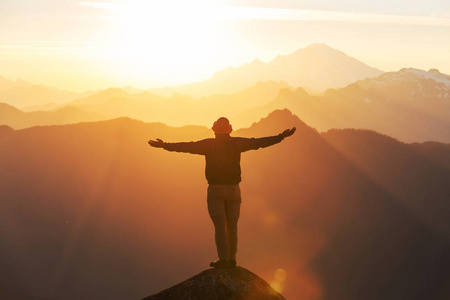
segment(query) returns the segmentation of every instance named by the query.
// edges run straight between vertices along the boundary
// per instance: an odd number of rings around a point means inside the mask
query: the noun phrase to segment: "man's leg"
[[[227,234],[229,253],[228,260],[232,261],[236,261],[237,245],[238,240],[237,231],[237,225],[240,214],[241,199],[241,195],[239,185],[234,185],[229,187],[227,198],[225,203],[226,217]]]
[[[207,198],[208,206],[208,211],[215,228],[215,241],[218,255],[219,259],[224,260],[228,260],[229,254],[229,250],[227,234],[226,229],[226,222],[225,205],[224,198],[225,198],[223,186],[209,185],[208,190]]]

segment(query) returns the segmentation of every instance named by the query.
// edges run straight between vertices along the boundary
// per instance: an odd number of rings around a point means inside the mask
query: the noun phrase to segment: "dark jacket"
[[[280,142],[284,139],[281,134],[276,136],[257,138],[250,138],[232,137],[226,134],[222,134],[215,137],[194,142],[165,143],[164,149],[171,151],[181,152],[204,155],[206,159],[206,165],[205,172],[206,178],[209,184],[238,184],[241,180],[240,155],[243,151],[254,150],[270,146]]]

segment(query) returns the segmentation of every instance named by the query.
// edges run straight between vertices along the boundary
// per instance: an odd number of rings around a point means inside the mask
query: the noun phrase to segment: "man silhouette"
[[[237,224],[240,214],[241,196],[239,184],[241,179],[240,157],[241,153],[249,150],[255,150],[273,145],[294,134],[296,128],[288,129],[278,135],[274,136],[259,138],[251,138],[231,137],[232,127],[228,120],[223,117],[217,120],[213,125],[212,129],[215,133],[215,137],[194,142],[166,143],[160,139],[147,141],[150,146],[172,151],[203,155],[205,156],[206,162],[205,174],[209,185],[207,193],[207,197],[208,211],[215,228],[215,241],[219,260],[211,263],[210,266],[216,268],[227,268],[236,266],[237,241]]]

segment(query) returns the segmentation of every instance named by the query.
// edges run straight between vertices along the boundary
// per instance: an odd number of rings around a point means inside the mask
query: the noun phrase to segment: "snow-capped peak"
[[[445,74],[440,73],[439,70],[435,69],[430,69],[428,72],[423,70],[412,68],[403,68],[405,69],[401,69],[398,73],[402,75],[409,75],[409,77],[415,77],[418,79],[431,79],[437,82],[445,84],[447,88],[450,88],[450,76]]]
[[[389,72],[385,73],[374,79],[359,83],[363,86],[370,85],[368,86],[375,86],[380,87],[402,82],[417,82],[429,79],[433,80],[446,90],[450,89],[450,75],[442,74],[436,69],[431,69],[428,71],[412,68],[404,68],[396,72]]]

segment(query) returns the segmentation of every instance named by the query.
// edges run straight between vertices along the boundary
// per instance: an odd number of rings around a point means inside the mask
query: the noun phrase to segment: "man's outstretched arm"
[[[160,139],[155,139],[157,140],[149,140],[148,143],[150,146],[158,148],[162,148],[169,151],[181,152],[195,154],[204,154],[207,150],[208,145],[207,140],[203,140],[195,142],[189,142],[171,143],[167,143]]]
[[[296,129],[294,126],[292,129],[287,129],[278,135],[274,136],[258,138],[245,139],[243,145],[242,151],[255,150],[260,148],[264,148],[278,143],[285,139],[286,138],[291,136],[295,133]]]

